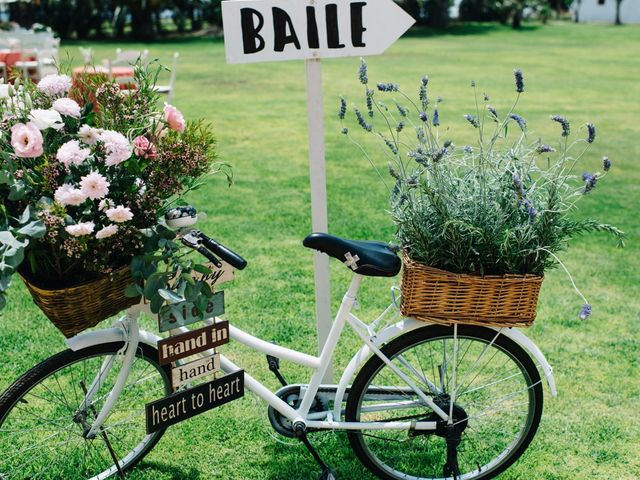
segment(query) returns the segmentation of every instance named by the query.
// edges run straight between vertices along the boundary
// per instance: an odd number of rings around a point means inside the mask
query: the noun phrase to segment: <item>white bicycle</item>
[[[400,317],[395,299],[379,317],[366,324],[352,313],[360,284],[365,276],[395,276],[401,264],[393,248],[381,242],[352,241],[316,232],[305,239],[304,245],[344,261],[354,272],[320,356],[314,356],[264,341],[230,325],[230,338],[267,355],[270,368],[284,385],[274,393],[245,371],[244,386],[267,403],[270,423],[279,434],[302,440],[321,467],[323,479],[335,478],[335,474],[323,461],[308,440],[307,433],[323,430],[345,430],[356,456],[376,476],[383,479],[491,479],[505,470],[523,454],[537,431],[543,408],[542,372],[554,397],[557,393],[551,367],[538,347],[519,330],[461,325],[442,326]],[[134,467],[160,441],[165,429],[147,435],[144,404],[172,394],[170,368],[158,364],[157,335],[140,329],[137,321],[143,306],[132,307],[109,329],[84,333],[67,340],[68,349],[52,356],[24,374],[0,396],[0,480],[89,478],[97,480],[119,475]],[[338,384],[321,384],[347,324],[355,331],[363,343],[341,375]],[[280,359],[306,366],[313,372],[306,384],[287,384],[279,370]],[[223,246],[214,252],[226,262],[242,267],[246,262]],[[221,355],[220,368],[228,374],[241,368]],[[213,317],[208,324],[220,321]]]

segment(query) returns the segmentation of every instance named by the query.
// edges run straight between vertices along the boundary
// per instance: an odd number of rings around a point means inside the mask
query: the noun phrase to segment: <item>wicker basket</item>
[[[426,321],[450,325],[454,323],[502,327],[516,327],[531,326],[536,316],[536,309],[539,291],[544,277],[533,275],[520,275],[486,276],[452,273],[412,261],[405,252],[403,256],[402,296],[401,315]]]
[[[139,302],[141,298],[129,298],[124,296],[124,289],[133,281],[129,267],[125,266],[111,274],[67,288],[57,289],[45,289],[35,285],[23,276],[22,278],[37,305],[56,327],[68,338],[96,325],[103,320]]]

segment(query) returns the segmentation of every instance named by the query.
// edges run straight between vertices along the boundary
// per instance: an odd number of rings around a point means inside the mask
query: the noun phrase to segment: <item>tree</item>
[[[615,24],[618,25],[622,25],[621,19],[620,16],[620,10],[621,4],[623,0],[616,0],[616,13]]]

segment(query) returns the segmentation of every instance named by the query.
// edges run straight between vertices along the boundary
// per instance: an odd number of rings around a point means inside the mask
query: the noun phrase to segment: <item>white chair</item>
[[[54,48],[44,48],[35,50],[35,60],[21,60],[15,63],[15,68],[22,70],[25,79],[30,77],[30,70],[35,70],[35,79],[38,81],[46,75],[50,74],[54,74],[58,71],[57,66],[59,62],[59,50]]]
[[[90,66],[93,65],[93,51],[91,47],[86,48],[82,47],[79,47],[83,60],[83,64],[86,66]]]
[[[136,91],[138,85],[133,75],[114,75],[111,60],[107,60],[108,77],[110,81],[117,83],[123,93],[130,94]]]
[[[116,55],[115,59],[109,61],[112,66],[122,65],[127,66],[135,65],[138,60],[139,59],[143,65],[147,65],[148,53],[149,53],[147,49],[142,51],[132,50],[123,50],[119,48],[116,51]]]
[[[155,91],[160,94],[167,95],[167,103],[171,104],[174,96],[174,92],[176,79],[176,75],[179,56],[179,52],[175,52],[173,56],[173,64],[171,70],[170,80],[168,85],[155,85]]]

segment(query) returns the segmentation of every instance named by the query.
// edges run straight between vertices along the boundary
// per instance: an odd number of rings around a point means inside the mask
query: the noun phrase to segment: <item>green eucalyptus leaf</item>
[[[127,286],[124,291],[124,295],[129,298],[134,298],[139,296],[142,292],[139,291],[140,287],[137,284],[133,283]]]
[[[26,194],[26,186],[23,180],[18,180],[13,183],[10,188],[10,191],[8,196],[9,200],[15,201],[20,200],[24,198]]]
[[[22,235],[27,236],[33,238],[42,238],[46,233],[46,228],[42,220],[36,220],[29,223],[16,231]]]
[[[164,303],[164,299],[159,295],[154,295],[150,300],[150,310],[154,313],[158,313],[163,305]]]
[[[201,264],[195,264],[192,269],[199,273],[204,274],[209,274],[213,271],[210,268],[205,265]]]
[[[4,272],[3,271],[1,276],[0,274],[0,292],[2,292],[6,291],[9,287],[11,283],[12,277],[12,273]]]
[[[184,298],[178,295],[172,291],[167,289],[159,289],[158,294],[163,298],[170,304],[174,304],[179,303],[184,301]]]

